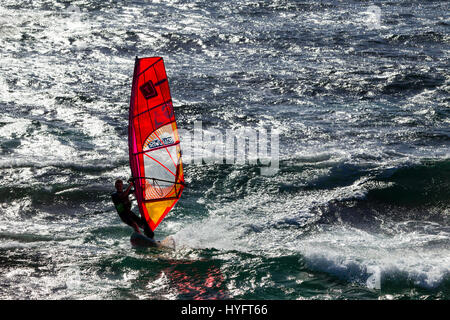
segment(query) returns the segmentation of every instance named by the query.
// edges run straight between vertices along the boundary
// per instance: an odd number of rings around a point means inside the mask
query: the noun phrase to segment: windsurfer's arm
[[[131,193],[134,191],[130,189],[133,187],[133,182],[131,181],[129,181],[129,184],[127,188],[124,193],[127,197],[130,193]]]
[[[129,178],[131,179],[128,179],[128,183],[131,185],[129,185],[127,190],[131,187],[133,187],[133,189],[131,189],[128,193],[128,194],[133,193],[137,190],[136,189],[134,186],[133,178]]]
[[[128,191],[129,189],[128,194],[130,193],[134,193],[135,192],[134,183],[132,178],[131,177],[128,181],[129,185],[127,189]],[[134,188],[130,190],[129,190],[132,186]]]
[[[130,182],[130,183],[125,191],[124,191],[120,193],[119,194],[120,199],[123,201],[128,201],[128,197],[130,193],[132,193],[131,189],[133,186],[133,182]]]

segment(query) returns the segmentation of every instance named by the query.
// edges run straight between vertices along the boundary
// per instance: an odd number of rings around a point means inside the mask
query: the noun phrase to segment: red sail
[[[171,97],[168,81],[162,57],[149,57],[147,58],[136,58],[130,102],[128,136],[130,165],[135,185],[137,202],[141,216],[145,218],[152,231],[156,228],[176,203],[180,197],[184,187],[184,178],[181,157],[180,142]]]

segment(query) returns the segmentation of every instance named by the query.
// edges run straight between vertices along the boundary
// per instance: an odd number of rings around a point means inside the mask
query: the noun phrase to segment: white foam
[[[354,282],[372,289],[382,289],[386,281],[395,280],[407,282],[411,281],[415,285],[426,288],[436,288],[449,276],[450,264],[450,235],[444,231],[439,231],[440,226],[436,224],[420,222],[426,225],[418,231],[410,226],[420,223],[415,221],[409,221],[407,226],[402,223],[393,224],[385,227],[397,231],[392,235],[381,233],[371,233],[359,229],[342,226],[330,226],[322,231],[316,231],[310,236],[302,236],[302,227],[314,222],[318,217],[311,214],[308,209],[318,204],[322,204],[334,199],[353,197],[358,191],[364,196],[364,183],[357,181],[353,186],[338,188],[331,192],[304,192],[302,196],[277,195],[277,202],[267,194],[250,195],[214,209],[214,204],[208,202],[204,204],[210,208],[209,216],[196,222],[177,225],[176,241],[183,246],[194,248],[212,248],[225,251],[238,251],[276,257],[284,255],[300,254],[310,269],[327,273],[349,282]],[[294,227],[288,227],[292,221]]]
[[[427,242],[431,244],[436,241],[450,241],[449,235],[432,235],[413,232],[397,234],[393,236],[389,236],[378,234],[371,234],[364,231],[352,228],[336,227],[331,230],[304,239],[298,244],[301,252],[311,268],[324,271],[346,280],[359,282],[371,288],[374,277],[380,277],[381,287],[386,279],[400,277],[405,281],[410,280],[416,285],[429,288],[437,287],[449,274],[450,266],[450,249],[448,245],[426,247]]]

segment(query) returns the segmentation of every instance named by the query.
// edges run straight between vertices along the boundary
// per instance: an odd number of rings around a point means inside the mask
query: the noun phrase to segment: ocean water
[[[450,211],[449,4],[445,1],[241,1],[110,1],[2,0],[0,4],[0,111],[0,299],[450,299]],[[121,222],[109,198],[116,178],[129,178],[127,133],[129,97],[135,56],[164,56],[179,129],[190,130],[201,120],[204,131],[246,128],[262,128],[279,133],[279,171],[272,176],[262,175],[258,164],[220,164],[185,162],[185,178],[188,185],[176,207],[156,230],[158,239],[172,234],[177,243],[177,251],[133,249],[128,241],[132,230]]]

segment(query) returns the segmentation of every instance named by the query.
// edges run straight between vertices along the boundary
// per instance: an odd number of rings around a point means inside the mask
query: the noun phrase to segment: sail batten
[[[128,134],[130,165],[135,186],[137,202],[141,216],[144,217],[151,229],[155,230],[180,197],[185,186],[182,165],[180,144],[170,91],[163,59],[160,57],[136,58],[130,102]]]

